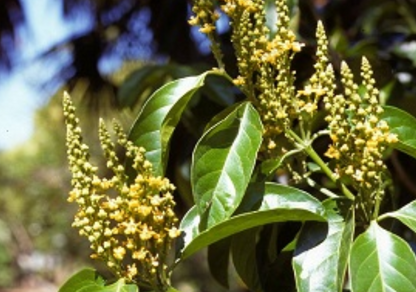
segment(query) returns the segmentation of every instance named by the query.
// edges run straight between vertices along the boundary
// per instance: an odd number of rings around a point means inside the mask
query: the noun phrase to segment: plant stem
[[[372,214],[372,218],[373,220],[377,220],[379,216],[382,199],[382,197],[379,193],[375,196],[375,200],[374,211]],[[384,190],[385,186],[385,184],[383,187]]]
[[[313,180],[311,178],[307,177],[306,180],[307,183],[312,187],[318,190],[325,195],[331,198],[340,198],[340,197],[329,190],[325,188],[324,188],[319,185]]]
[[[296,133],[289,129],[287,132],[301,147],[308,155],[321,169],[328,177],[332,182],[337,183],[340,187],[342,192],[347,198],[351,200],[355,200],[355,196],[354,195],[345,185],[340,182],[339,182],[338,178],[321,158],[315,151],[310,144],[310,141],[303,141]]]
[[[381,215],[377,218],[374,218],[378,221],[381,221],[389,217],[388,214],[389,213],[385,213]]]

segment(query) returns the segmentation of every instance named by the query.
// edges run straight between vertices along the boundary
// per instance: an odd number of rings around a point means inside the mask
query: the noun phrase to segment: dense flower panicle
[[[332,97],[335,89],[335,76],[332,67],[329,63],[328,56],[328,42],[322,22],[319,20],[316,32],[317,43],[316,62],[314,66],[315,72],[310,78],[304,89],[297,92],[299,101],[298,100],[299,109],[302,113],[301,118],[310,118],[318,111],[318,104],[321,99],[324,100]]]
[[[291,61],[296,53],[301,50],[302,44],[296,41],[295,35],[289,27],[289,12],[285,0],[276,0],[276,5],[278,17],[276,34],[272,37],[266,25],[265,9],[263,0],[225,0],[222,9],[230,18],[232,29],[232,42],[236,53],[239,75],[234,82],[253,102],[260,114],[265,130],[262,151],[267,156],[271,153],[282,149],[275,149],[277,136],[281,135],[297,115],[293,98],[297,95],[294,85],[295,75],[291,68]]]
[[[262,1],[255,0],[251,1],[238,1],[228,0],[222,7],[224,13],[228,15],[233,29],[231,40],[235,49],[237,59],[237,63],[240,75],[235,80],[235,84],[248,94],[253,94],[253,84],[252,76],[259,67],[259,62],[261,58],[268,41],[267,36],[269,32],[265,24],[264,9]]]
[[[201,26],[200,31],[203,33],[208,34],[215,30],[215,23],[219,17],[219,13],[215,12],[215,8],[214,1],[210,0],[194,0],[192,10],[196,14],[190,18],[189,23],[192,25],[197,25]]]
[[[344,88],[343,94],[337,95],[331,100],[327,100],[326,105],[329,113],[326,119],[329,123],[330,135],[333,142],[325,155],[337,161],[337,173],[341,176],[346,176],[350,178],[361,197],[368,203],[383,195],[384,189],[383,182],[386,178],[386,167],[383,160],[383,153],[389,144],[397,142],[397,136],[390,133],[388,124],[379,118],[383,110],[379,103],[379,93],[375,86],[372,69],[367,59],[363,57],[361,69],[362,85],[364,89],[364,94],[359,94],[359,87],[354,81],[353,74],[344,61],[341,66],[342,83]],[[372,204],[367,204],[370,208]]]
[[[137,174],[133,182],[129,182],[124,166],[120,163],[115,151],[116,146],[112,141],[104,122],[100,120],[99,135],[103,151],[107,160],[107,166],[115,174],[110,179],[100,178],[96,175],[97,169],[88,162],[88,147],[82,143],[81,132],[75,113],[75,109],[68,94],[65,94],[63,103],[65,119],[67,127],[67,138],[68,158],[70,169],[73,175],[72,184],[73,188],[67,201],[78,203],[79,208],[72,225],[79,229],[80,235],[87,237],[90,242],[93,253],[91,257],[102,260],[119,276],[138,282],[143,281],[150,285],[157,285],[160,274],[164,273],[166,266],[165,261],[173,239],[179,236],[180,232],[175,226],[178,220],[173,210],[175,204],[173,198],[174,187],[167,178],[155,177],[152,173],[152,164],[144,158],[145,150],[128,141],[120,125],[115,122],[114,127],[118,142],[126,151],[126,157],[133,159],[133,167]]]

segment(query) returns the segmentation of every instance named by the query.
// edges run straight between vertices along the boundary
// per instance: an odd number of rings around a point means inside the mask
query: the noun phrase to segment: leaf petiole
[[[338,179],[337,175],[332,171],[311,146],[311,141],[305,141],[300,138],[296,133],[289,129],[288,128],[287,134],[298,144],[300,148],[304,150],[307,155],[317,164],[332,182],[339,184],[342,192],[347,198],[351,200],[355,200],[354,194],[342,183]]]

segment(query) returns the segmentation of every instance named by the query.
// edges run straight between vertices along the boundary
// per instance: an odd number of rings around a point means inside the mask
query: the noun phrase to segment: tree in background
[[[40,60],[59,58],[59,53],[66,49],[72,57],[70,62],[62,65],[61,73],[50,82],[60,84],[67,82],[73,85],[77,79],[86,79],[91,87],[91,93],[102,88],[110,94],[115,104],[114,93],[115,87],[106,77],[107,72],[100,70],[99,62],[113,58],[125,61],[143,58],[155,60],[157,56],[169,62],[184,64],[194,64],[198,62],[207,62],[213,64],[213,59],[204,51],[199,50],[201,38],[196,39],[187,23],[190,13],[190,2],[185,0],[134,1],[130,0],[91,0],[87,1],[63,1],[64,16],[69,21],[88,21],[91,27],[78,35],[73,35],[40,56]],[[322,19],[332,39],[333,53],[345,58],[353,58],[364,52],[372,52],[372,55],[380,57],[377,65],[385,70],[375,70],[389,74],[380,74],[386,81],[392,79],[391,69],[412,74],[412,54],[408,47],[401,48],[400,44],[410,43],[416,32],[413,13],[416,9],[414,1],[334,0],[318,0],[299,1],[288,1],[297,8],[293,10],[296,20],[297,31],[302,39],[313,40],[313,28],[318,19]],[[19,47],[17,28],[24,26],[25,20],[22,2],[15,0],[7,0],[2,3],[0,14],[0,27],[2,39],[0,50],[1,67],[10,69],[17,65],[15,53]],[[232,53],[229,42],[229,28],[225,27],[221,34],[226,55],[225,62],[230,65],[233,61]],[[304,58],[311,58],[311,52],[306,51]],[[83,19],[76,18],[81,14]]]

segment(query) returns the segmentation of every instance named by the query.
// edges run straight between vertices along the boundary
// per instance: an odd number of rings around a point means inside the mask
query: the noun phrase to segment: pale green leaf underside
[[[389,217],[398,219],[400,221],[415,232],[416,234],[416,201],[412,201],[412,202],[406,205],[400,209],[393,212],[391,212],[383,214],[383,217]]]
[[[389,292],[416,291],[416,259],[414,254],[409,245],[401,238],[387,231],[379,226],[374,220],[368,229],[355,240],[352,247],[350,257],[350,264],[349,268],[352,292]]]
[[[238,210],[240,213],[214,226],[203,231],[199,231],[200,219],[197,210],[195,206],[187,213],[180,224],[180,228],[184,233],[183,241],[184,244],[181,250],[181,258],[184,259],[201,249],[224,238],[250,228],[274,222],[299,221],[306,221],[310,220],[319,221],[324,221],[326,217],[325,209],[321,203],[314,197],[303,191],[292,187],[271,183],[257,184],[249,187],[246,195]]]
[[[328,219],[328,230],[321,228],[322,223],[310,222],[306,223],[302,230],[295,253],[293,260],[293,264],[298,292],[307,292],[312,291],[317,292],[338,291],[342,291],[345,273],[347,266],[347,261],[353,237],[354,229],[354,217],[352,212],[349,212],[345,219],[334,211],[336,203],[328,200],[324,204],[327,209]],[[315,246],[309,247],[315,236],[315,242],[320,243]]]

